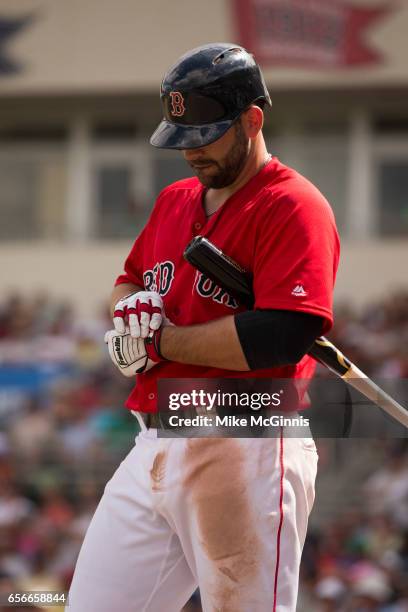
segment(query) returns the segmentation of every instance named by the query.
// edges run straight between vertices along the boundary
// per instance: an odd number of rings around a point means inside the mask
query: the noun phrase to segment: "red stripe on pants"
[[[280,458],[280,500],[279,504],[280,516],[279,525],[277,533],[277,545],[276,562],[274,582],[274,595],[273,612],[276,612],[277,598],[277,587],[279,570],[280,554],[280,545],[281,533],[283,521],[283,491],[284,469],[283,444],[283,426],[280,429],[280,448],[279,452]]]

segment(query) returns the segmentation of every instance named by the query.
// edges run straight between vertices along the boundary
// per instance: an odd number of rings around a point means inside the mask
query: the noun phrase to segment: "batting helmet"
[[[271,100],[259,67],[250,53],[240,46],[224,43],[212,43],[193,49],[181,57],[175,65],[168,70],[163,79],[161,87],[161,99],[164,117],[152,136],[150,141],[153,146],[170,149],[192,149],[207,145],[221,137],[239,117],[250,104],[262,100],[271,105]]]

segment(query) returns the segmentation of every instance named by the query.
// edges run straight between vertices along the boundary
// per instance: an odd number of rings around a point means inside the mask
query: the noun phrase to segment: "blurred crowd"
[[[78,319],[71,304],[54,300],[45,293],[40,292],[31,299],[25,298],[19,293],[12,294],[0,304],[0,365],[4,363],[45,362],[71,362],[95,366],[99,358],[103,357],[101,349],[104,332],[111,327],[108,310],[102,308],[98,316],[93,316],[88,319]],[[329,336],[362,370],[371,376],[386,377],[408,377],[408,291],[394,291],[385,299],[370,305],[361,312],[348,303],[338,304],[335,310],[335,325]]]
[[[92,316],[88,319],[78,318],[72,305],[64,301],[60,302],[50,298],[46,293],[40,292],[31,298],[27,298],[18,293],[13,293],[0,304],[0,364],[25,364],[29,363],[62,364],[95,368],[104,357],[103,346],[103,336],[105,331],[111,327],[107,309],[102,309],[98,316]]]
[[[405,439],[376,443],[376,451],[382,464],[361,484],[361,501],[356,508],[349,507],[345,501],[337,516],[322,528],[309,530],[304,549],[301,568],[301,595],[298,609],[313,612],[408,612],[408,445]],[[323,489],[316,494],[324,495]],[[365,444],[374,442],[370,440]]]
[[[112,326],[107,311],[102,310],[97,317],[79,320],[71,306],[42,294],[29,298],[14,293],[0,303],[0,595],[15,590],[68,590],[78,552],[88,524],[107,481],[132,446],[137,430],[137,421],[122,405],[132,383],[120,375],[109,361],[103,339],[104,332]],[[302,565],[299,610],[309,612],[408,612],[408,447],[403,439],[377,441],[378,465],[363,483],[359,507],[344,508],[336,519],[318,530],[310,530],[305,546]],[[359,313],[344,305],[338,308],[335,327],[330,336],[368,375],[408,378],[408,292],[401,292]],[[185,609],[200,611],[197,595]],[[325,455],[324,440],[319,440],[319,449]]]
[[[370,376],[377,378],[408,378],[408,291],[397,291],[392,293],[385,299],[366,307],[362,312],[357,310],[348,304],[339,304],[335,310],[335,325],[328,337],[343,350],[350,360],[359,365],[360,369]]]

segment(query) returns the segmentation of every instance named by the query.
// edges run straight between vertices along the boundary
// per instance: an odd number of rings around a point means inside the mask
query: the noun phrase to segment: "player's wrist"
[[[166,360],[161,351],[161,341],[164,327],[160,327],[157,331],[151,332],[145,340],[145,346],[147,355],[150,360],[156,363]]]
[[[169,325],[164,325],[160,328],[159,349],[163,360],[168,360],[172,361],[174,359],[170,353],[171,352],[172,338],[174,338],[174,333],[176,329],[177,331],[177,326],[171,324]]]

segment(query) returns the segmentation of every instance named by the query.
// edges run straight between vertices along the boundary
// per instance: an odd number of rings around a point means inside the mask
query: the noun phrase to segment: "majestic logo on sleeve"
[[[306,291],[301,283],[297,283],[292,290],[291,295],[297,297],[305,297],[307,296],[307,292]]]
[[[215,302],[219,304],[223,304],[231,308],[237,308],[238,304],[234,298],[229,295],[226,291],[218,286],[215,282],[208,278],[204,275],[200,273],[197,280],[196,285],[196,290],[199,295],[205,298],[212,298]]]
[[[185,112],[184,97],[180,92],[176,91],[170,92],[171,102],[171,114],[174,116],[179,117],[183,116]]]
[[[175,274],[175,265],[170,261],[164,261],[156,264],[152,270],[148,270],[143,274],[144,284],[146,291],[153,291],[158,292],[161,296],[165,296],[170,290]]]

